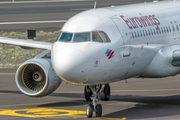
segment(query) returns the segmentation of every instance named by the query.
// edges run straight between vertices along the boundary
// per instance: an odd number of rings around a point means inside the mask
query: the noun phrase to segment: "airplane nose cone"
[[[84,53],[79,50],[70,48],[66,49],[61,49],[54,53],[54,55],[52,55],[52,62],[54,69],[58,74],[61,77],[66,80],[70,82],[80,82],[84,75],[86,64],[87,59]]]

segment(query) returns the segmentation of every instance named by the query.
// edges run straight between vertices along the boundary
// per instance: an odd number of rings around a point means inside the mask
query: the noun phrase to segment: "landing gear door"
[[[112,20],[115,24],[119,32],[122,37],[124,44],[125,47],[124,50],[123,56],[126,57],[130,56],[130,36],[128,32],[121,22],[118,18],[112,18]]]

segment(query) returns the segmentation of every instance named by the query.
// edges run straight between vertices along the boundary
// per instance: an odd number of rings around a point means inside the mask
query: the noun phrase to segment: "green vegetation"
[[[14,49],[10,49],[11,52],[15,52],[15,50]]]
[[[35,57],[35,54],[31,54],[32,57]]]
[[[16,60],[16,57],[12,57],[11,60],[14,60],[12,61]]]
[[[1,35],[3,36],[7,36],[8,33],[6,32]]]
[[[45,32],[43,31],[39,31],[40,34],[43,34]]]
[[[16,32],[12,32],[8,34],[11,36],[16,36]]]
[[[54,34],[59,34],[59,31],[55,31]]]
[[[20,47],[16,47],[16,50],[21,51],[23,49]]]
[[[18,34],[17,37],[20,37],[22,35]]]

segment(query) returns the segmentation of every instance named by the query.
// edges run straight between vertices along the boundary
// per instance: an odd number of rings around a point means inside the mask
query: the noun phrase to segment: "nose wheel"
[[[101,88],[102,85],[92,85],[90,86],[89,87],[89,88],[92,92],[92,94],[90,98],[91,98],[92,102],[92,104],[89,104],[87,107],[87,116],[88,118],[92,117],[93,113],[94,112],[95,112],[97,117],[101,117],[102,115],[102,106],[99,104],[95,105],[97,104],[95,103],[99,101],[99,92]]]
[[[110,88],[109,84],[104,84],[106,85],[95,85],[85,86],[84,91],[85,99],[88,101],[92,100],[92,104],[88,104],[87,107],[87,117],[90,118],[93,116],[93,112],[97,113],[96,114],[96,117],[101,117],[102,115],[102,105],[100,104],[95,105],[97,104],[95,103],[99,101],[99,99],[104,100],[109,100],[110,98]]]

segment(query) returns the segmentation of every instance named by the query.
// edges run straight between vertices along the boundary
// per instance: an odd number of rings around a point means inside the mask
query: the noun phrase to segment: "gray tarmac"
[[[158,79],[145,79],[133,78],[126,81],[129,83],[125,83],[125,81],[121,81],[110,84],[111,88],[111,97],[110,101],[102,101],[98,102],[103,105],[103,117],[99,118],[94,117],[90,119],[97,120],[159,120],[179,120],[180,116],[180,75],[177,76]],[[56,91],[48,96],[41,98],[35,98],[29,97],[21,93],[18,89],[15,83],[14,77],[15,69],[0,69],[0,120],[35,120],[33,119],[41,120],[47,119],[48,120],[65,120],[69,119],[74,120],[87,120],[86,115],[86,107],[90,102],[85,101],[83,93],[84,86],[76,86],[68,84],[67,85],[64,81],[61,85]]]
[[[66,20],[68,20],[68,19],[76,14],[85,10],[92,9],[94,6],[94,0],[75,1],[71,1],[51,2],[27,2],[31,0],[15,0],[15,3],[9,1],[13,1],[11,0],[1,0],[0,3],[0,30],[11,29],[27,29],[48,28],[53,28],[51,27],[57,28],[61,28],[65,22],[60,22],[40,23],[26,23],[24,24],[23,22],[42,21]],[[115,6],[120,5],[136,3],[144,3],[144,0],[96,0],[97,1],[97,8],[103,7],[107,7],[113,5]],[[146,2],[152,2],[152,0],[146,0]],[[16,3],[22,1],[26,2],[25,3]],[[3,2],[7,2],[9,3],[1,3]],[[20,22],[22,23],[14,23],[16,22]],[[37,0],[40,1],[45,1],[43,0]],[[49,1],[51,0],[46,0]]]

